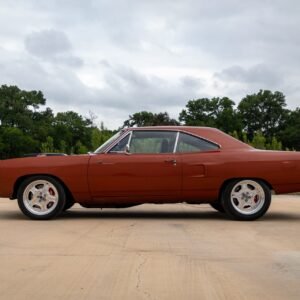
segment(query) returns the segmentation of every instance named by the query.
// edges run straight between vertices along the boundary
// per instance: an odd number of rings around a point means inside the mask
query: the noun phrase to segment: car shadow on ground
[[[107,211],[103,210],[95,211],[78,211],[74,210],[63,213],[59,218],[68,218],[72,219],[77,218],[88,218],[117,219],[123,218],[134,219],[215,219],[224,220],[228,218],[224,214],[213,211],[191,211],[185,212],[171,211],[150,211],[136,210],[132,211],[128,210],[117,210],[115,211],[111,210]]]
[[[95,219],[162,219],[181,219],[183,220],[187,219],[229,221],[233,221],[224,214],[214,211],[203,210],[199,211],[158,211],[132,210],[128,209],[116,210],[111,209],[107,210],[84,209],[73,209],[61,214],[56,220]],[[287,221],[300,220],[300,214],[281,212],[269,212],[262,218],[255,221]],[[0,212],[0,220],[30,220],[23,215],[20,211],[16,210],[17,211],[4,211]]]
[[[116,219],[124,218],[133,219],[197,219],[214,220],[233,221],[224,214],[214,211],[190,211],[186,212],[158,211],[137,211],[139,210],[132,211],[111,211],[113,210],[107,211],[104,210],[100,211],[78,211],[74,210],[72,211],[65,212],[58,218],[63,219],[89,218]],[[267,214],[262,218],[257,221],[269,220],[270,221],[277,220],[281,221],[290,220],[300,220],[300,214],[287,213],[279,212],[271,212]]]
[[[77,209],[64,212],[58,217],[53,220],[74,219],[128,219],[208,219],[225,220],[228,218],[224,214],[212,211],[207,212],[199,211],[195,212],[191,212],[153,211],[140,211],[136,210],[132,211],[122,209],[122,210],[95,210],[96,209],[76,210]],[[26,219],[30,220],[19,211],[17,210],[15,211],[5,211],[0,212],[0,220],[22,220]]]

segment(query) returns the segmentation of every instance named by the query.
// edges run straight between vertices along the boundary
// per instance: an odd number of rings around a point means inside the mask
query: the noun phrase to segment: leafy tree
[[[97,116],[90,112],[90,118],[85,118],[73,111],[61,112],[55,116],[50,108],[41,109],[47,103],[41,91],[24,91],[15,86],[2,85],[0,88],[0,158],[6,158],[22,156],[27,153],[34,152],[53,152],[76,153],[83,153],[93,149],[93,146],[97,143],[97,147],[112,135],[112,131],[105,129],[103,125],[99,130],[93,123]]]
[[[243,131],[241,135],[241,140],[245,143],[249,143],[249,142],[246,132]]]
[[[27,153],[33,153],[38,151],[38,143],[30,136],[23,133],[19,128],[11,127],[2,127],[1,130],[1,150],[0,155],[1,159],[4,159],[12,157],[20,157]]]
[[[250,143],[254,148],[261,149],[266,149],[266,139],[263,134],[259,131],[257,132],[255,132],[252,142]]]
[[[230,134],[231,136],[237,139],[239,139],[239,136],[236,130],[235,130],[231,133]]]
[[[86,154],[88,151],[87,147],[82,144],[80,140],[79,139],[76,143],[75,147],[74,148],[74,153],[79,154]]]
[[[298,108],[294,111],[289,112],[285,125],[284,129],[281,130],[278,135],[279,135],[280,139],[282,142],[284,147],[287,148],[294,149],[299,151],[300,149],[300,108]]]
[[[169,114],[166,112],[161,112],[157,114],[153,114],[153,124],[152,126],[172,125],[178,125],[180,124],[177,120],[170,118]]]
[[[11,145],[13,151],[9,151],[5,155],[2,152],[2,157],[13,157],[22,155],[29,152],[38,152],[42,142],[45,142],[51,128],[53,117],[52,109],[48,108],[44,111],[39,108],[44,105],[45,105],[46,101],[41,91],[27,91],[21,90],[16,86],[12,86],[2,85],[0,88],[0,114],[2,140],[5,139],[9,144],[12,139],[23,143],[21,144]],[[8,145],[4,145],[1,149],[7,149],[2,151],[8,151]]]
[[[241,129],[241,121],[236,113],[235,108],[234,110],[235,103],[230,99],[226,97],[222,97],[224,98],[213,98],[212,100],[214,108],[215,106],[215,111],[214,113],[215,117],[215,121],[216,127],[228,133],[234,130],[240,133]]]
[[[107,140],[116,132],[106,129],[103,124],[102,122],[101,125],[100,129],[96,127],[93,128],[92,131],[91,144],[92,142],[92,148],[93,152],[95,150]]]
[[[169,114],[166,112],[156,114],[156,113],[149,112],[145,111],[141,111],[129,116],[129,119],[124,122],[123,127],[131,127],[138,126],[136,127],[147,126],[153,126],[172,125],[179,125],[179,122],[174,119],[170,118]]]
[[[214,111],[212,103],[210,99],[206,98],[200,98],[202,99],[192,100],[188,101],[187,106],[186,104],[186,109],[182,110],[182,111],[179,116],[179,120],[185,124],[185,125],[194,126],[214,126],[215,124],[215,118],[213,115]]]
[[[235,103],[230,99],[226,97],[221,98],[211,98],[213,99],[204,98],[193,100],[188,101],[186,108],[181,112],[178,119],[186,125],[193,126],[203,126],[216,127],[228,133],[236,131],[240,131],[241,127],[240,121],[234,109]]]
[[[50,136],[48,136],[45,143],[42,143],[41,146],[40,151],[43,153],[48,153],[55,152],[55,151],[53,143],[53,138]]]
[[[63,140],[61,140],[60,143],[59,148],[59,152],[64,153],[68,152],[67,151],[67,146],[65,141]]]
[[[93,123],[97,117],[90,111],[90,118],[85,118],[73,111],[59,112],[55,116],[50,108],[43,108],[47,103],[41,91],[24,91],[15,86],[1,85],[0,90],[0,159],[22,156],[27,153],[42,152],[85,153],[89,150],[95,150],[115,133],[104,127],[103,122],[99,128]],[[216,127],[247,143],[251,143],[255,147],[262,149],[269,149],[278,150],[285,148],[300,150],[300,108],[290,111],[286,109],[285,96],[281,93],[261,90],[256,94],[246,95],[235,110],[235,103],[227,97],[209,99],[205,98],[190,100],[180,114],[179,120],[186,125]],[[141,111],[129,116],[129,119],[124,122],[123,127],[142,126],[171,125],[179,125],[178,121],[171,118],[167,112],[155,113],[147,111]]]
[[[7,127],[16,127],[26,132],[30,132],[33,126],[33,115],[35,110],[39,109],[40,105],[44,105],[46,101],[41,91],[25,91],[21,90],[16,86],[12,86],[2,85],[0,88],[0,115],[1,125]]]
[[[271,143],[267,144],[266,145],[266,149],[271,150],[282,150],[282,143],[279,141],[278,141],[276,137],[273,137],[271,141]]]
[[[270,143],[267,143],[266,137],[261,133],[263,132],[257,131],[259,132],[255,132],[254,136],[251,142],[250,143],[253,147],[258,149],[277,150],[282,150],[282,146],[281,142],[276,139],[276,137],[273,137]]]
[[[101,144],[102,135],[101,134],[101,130],[100,132],[99,128],[96,127],[92,129],[92,133],[91,137],[92,147],[93,150],[97,149]]]
[[[53,125],[55,148],[60,149],[62,139],[65,143],[67,152],[72,154],[75,150],[80,148],[76,147],[76,143],[80,141],[86,148],[91,148],[91,138],[92,128],[91,126],[92,122],[88,119],[84,118],[80,115],[75,112],[71,111],[64,112],[58,113],[54,119]]]
[[[273,93],[268,90],[261,90],[256,94],[248,95],[242,99],[238,106],[238,112],[242,121],[243,128],[247,133],[249,139],[254,138],[255,132],[260,131],[266,137],[269,142],[273,138],[283,126],[286,120],[287,113],[286,106],[285,97],[282,93],[277,91]]]
[[[49,136],[53,136],[53,129],[54,115],[52,111],[48,106],[44,111],[34,111],[32,117],[33,127],[30,131],[31,135],[35,140],[43,142],[46,141],[47,137]]]

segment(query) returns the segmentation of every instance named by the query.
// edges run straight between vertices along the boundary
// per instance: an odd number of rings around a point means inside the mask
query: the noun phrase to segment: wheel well
[[[74,201],[74,198],[72,194],[64,182],[59,178],[55,176],[47,174],[29,174],[31,175],[26,175],[18,178],[15,183],[14,185],[13,192],[11,199],[16,199],[18,190],[21,184],[25,179],[35,176],[47,176],[52,178],[58,181],[63,187],[66,193],[66,198],[72,200],[70,201]]]
[[[222,196],[222,194],[225,188],[228,184],[229,183],[235,180],[242,180],[247,179],[258,180],[263,182],[270,188],[271,192],[273,189],[272,185],[267,181],[261,178],[256,178],[250,177],[252,178],[246,177],[240,177],[242,178],[237,177],[235,178],[231,178],[224,181],[220,189],[219,194],[218,200],[220,201]]]

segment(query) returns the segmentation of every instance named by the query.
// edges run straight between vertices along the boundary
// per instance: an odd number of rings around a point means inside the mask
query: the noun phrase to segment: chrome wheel
[[[265,203],[265,192],[262,186],[257,181],[251,180],[242,180],[235,184],[232,189],[230,195],[230,199],[232,206],[235,210],[241,214],[246,215],[250,215],[255,214],[261,210]]]
[[[258,179],[243,178],[245,179],[234,179],[227,182],[222,191],[221,198],[221,203],[227,215],[232,219],[244,221],[250,221],[255,220],[261,217],[266,213],[270,206],[271,202],[271,190],[269,185],[262,180]]]
[[[57,206],[59,199],[59,194],[57,189],[54,184],[49,181],[45,180],[35,180],[28,184],[24,190],[22,199],[25,207],[32,214],[40,216],[47,215],[53,211],[54,211]]]

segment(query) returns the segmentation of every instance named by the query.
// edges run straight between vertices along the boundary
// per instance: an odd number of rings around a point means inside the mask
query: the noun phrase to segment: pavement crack
[[[142,289],[142,270],[148,259],[145,257],[143,257],[143,259],[139,264],[136,269],[137,279],[136,286],[136,290],[140,293],[141,293],[149,299],[154,299],[148,291],[144,289]],[[140,253],[138,254],[141,259],[142,255]]]

